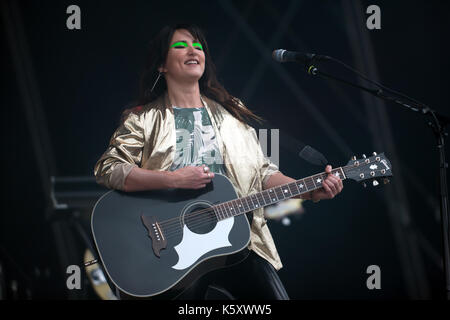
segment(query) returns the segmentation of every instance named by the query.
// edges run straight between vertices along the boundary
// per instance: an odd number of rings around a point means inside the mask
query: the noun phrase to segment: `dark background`
[[[94,164],[104,151],[126,105],[135,98],[148,42],[164,24],[181,21],[194,22],[204,29],[220,80],[230,93],[242,99],[247,106],[268,121],[255,128],[280,130],[280,171],[294,178],[306,177],[323,169],[309,164],[297,156],[303,142],[323,152],[333,166],[345,165],[351,156],[385,151],[388,158],[393,157],[394,177],[391,184],[365,189],[352,181],[345,183],[344,191],[336,199],[315,204],[305,202],[305,213],[292,218],[290,227],[273,220],[269,225],[284,265],[279,274],[292,299],[441,299],[445,297],[438,195],[438,155],[433,134],[427,126],[428,118],[391,103],[379,103],[357,90],[307,75],[299,64],[276,64],[270,57],[272,50],[282,48],[295,51],[325,54],[341,60],[388,86],[426,103],[437,111],[448,115],[448,56],[449,4],[445,1],[327,1],[2,1],[2,150],[3,185],[0,233],[1,298],[11,299],[42,298],[96,299],[85,276],[82,290],[67,291],[65,284],[68,264],[80,264],[86,246],[75,229],[74,220],[81,219],[86,226],[90,209],[55,210],[49,198],[50,177],[92,177]],[[381,7],[381,30],[367,30],[365,9],[373,3]],[[81,7],[81,30],[68,30],[66,9],[71,3]],[[381,269],[381,290],[367,290],[368,265],[378,265]],[[354,75],[332,63],[321,63],[322,69],[356,82]],[[384,121],[379,119],[380,109],[385,111]],[[393,135],[387,140],[385,132]]]

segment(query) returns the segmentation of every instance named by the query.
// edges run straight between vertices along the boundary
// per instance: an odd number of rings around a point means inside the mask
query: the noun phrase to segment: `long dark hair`
[[[202,45],[205,56],[205,70],[199,81],[200,92],[207,97],[219,103],[236,118],[245,123],[249,120],[254,120],[261,122],[263,119],[248,109],[239,104],[239,100],[228,93],[226,89],[219,83],[216,77],[216,69],[211,57],[207,43],[203,33],[199,27],[191,24],[178,24],[170,26],[165,26],[150,43],[146,62],[146,66],[142,74],[140,82],[139,95],[136,105],[144,105],[155,100],[167,90],[166,80],[160,79],[152,91],[152,87],[159,73],[158,68],[165,65],[167,55],[172,37],[175,31],[179,29],[187,29],[195,39],[199,41]]]

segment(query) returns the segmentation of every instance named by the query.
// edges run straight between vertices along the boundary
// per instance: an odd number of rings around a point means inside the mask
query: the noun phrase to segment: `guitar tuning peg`
[[[378,154],[375,152],[373,152],[373,156],[376,156]]]
[[[383,181],[384,184],[387,184],[391,181],[387,178],[384,178]]]
[[[354,156],[350,159],[354,161],[356,160],[356,156]]]
[[[367,186],[365,182],[362,183],[362,184],[365,189]]]
[[[366,156],[365,153],[364,155],[363,153],[362,156],[365,160]]]
[[[373,186],[378,186],[379,184],[380,183],[376,180],[373,180]]]

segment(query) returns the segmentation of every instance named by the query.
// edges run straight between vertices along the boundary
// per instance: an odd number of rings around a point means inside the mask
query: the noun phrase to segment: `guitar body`
[[[176,189],[129,193],[111,190],[100,198],[93,209],[91,220],[92,234],[103,266],[110,279],[118,289],[127,295],[143,298],[154,297],[167,299],[175,297],[181,293],[195,280],[209,271],[234,264],[244,259],[248,253],[247,246],[250,240],[250,228],[246,215],[239,215],[222,220],[218,219],[211,206],[238,198],[229,178],[217,173],[214,179],[204,188],[196,190],[186,189]],[[153,237],[149,233],[153,227]]]

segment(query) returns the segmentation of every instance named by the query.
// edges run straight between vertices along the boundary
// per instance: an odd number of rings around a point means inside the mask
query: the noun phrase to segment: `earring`
[[[159,72],[158,76],[152,87],[151,92],[152,92],[158,81],[162,74],[162,72]]]

